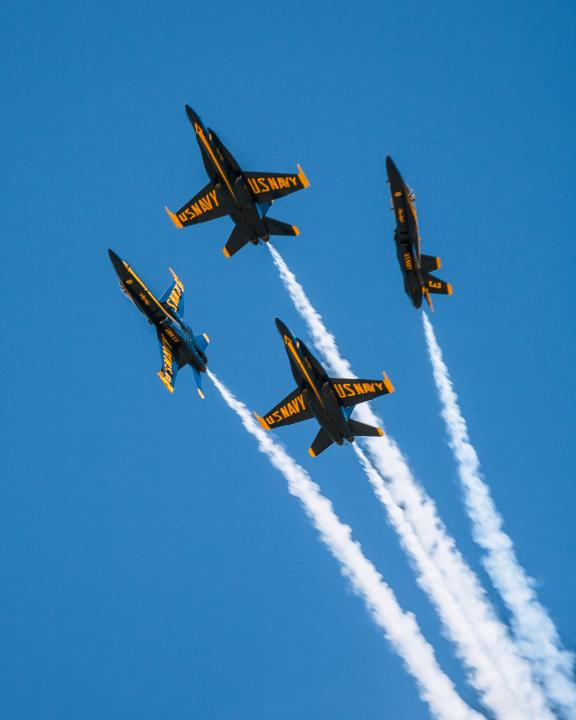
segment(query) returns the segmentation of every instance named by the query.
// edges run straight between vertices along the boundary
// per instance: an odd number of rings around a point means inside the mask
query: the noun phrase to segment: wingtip
[[[197,388],[197,391],[199,396],[203,401],[205,398],[205,396],[203,392],[200,388]]]
[[[231,256],[229,252],[225,246],[222,250],[223,253],[226,258],[229,259]]]
[[[452,284],[448,283],[447,286],[447,293],[448,295],[452,295],[453,293],[453,288]]]
[[[253,410],[253,415],[263,429],[267,431],[271,429],[265,419],[260,416],[254,411]]]
[[[298,176],[301,182],[304,189],[309,187],[310,183],[308,179],[303,170],[299,164],[297,164],[298,174]]]
[[[181,222],[177,216],[172,212],[170,211],[168,207],[165,207],[165,210],[175,226],[179,229],[183,228],[183,226]]]
[[[437,268],[435,269],[441,269],[442,265],[442,262],[440,257],[436,257]]]
[[[210,339],[207,333],[203,333],[203,336],[207,343],[210,344]]]
[[[300,235],[300,231],[298,227],[294,225],[293,224],[292,228],[295,236],[299,236]]]
[[[384,384],[388,392],[389,393],[393,393],[395,390],[394,386],[387,375],[384,371],[383,374]]]
[[[378,427],[376,428],[379,437],[383,437],[384,436],[384,432],[383,432],[382,428]]]
[[[313,458],[316,458],[317,456],[314,452],[311,446],[308,450],[309,455]]]

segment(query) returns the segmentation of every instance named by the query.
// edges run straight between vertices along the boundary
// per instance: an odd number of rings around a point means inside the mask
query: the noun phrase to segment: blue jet
[[[194,335],[192,329],[183,321],[184,301],[184,286],[172,269],[170,269],[174,282],[159,299],[150,291],[129,265],[109,248],[109,256],[120,281],[121,289],[136,306],[147,318],[149,323],[155,325],[161,352],[162,368],[157,374],[169,392],[173,392],[177,372],[188,363],[192,367],[199,395],[204,400],[204,394],[202,389],[201,374],[206,371],[207,361],[205,351],[209,342],[208,334]]]

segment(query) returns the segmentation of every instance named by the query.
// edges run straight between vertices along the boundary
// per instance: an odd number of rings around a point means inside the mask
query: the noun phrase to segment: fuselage
[[[284,324],[280,320],[275,321],[282,336],[294,378],[297,384],[303,391],[305,402],[311,409],[316,419],[332,440],[341,446],[345,441],[354,442],[354,436],[348,425],[348,419],[343,408],[339,404],[337,396],[331,385],[326,372],[301,340],[294,338]]]
[[[206,372],[207,360],[205,353],[197,346],[192,329],[177,315],[168,307],[162,303],[147,287],[131,267],[111,250],[109,250],[109,255],[120,282],[121,289],[133,303],[146,317],[149,323],[154,325],[169,338],[178,354],[179,365],[191,364],[200,372]]]
[[[203,156],[206,170],[210,178],[218,185],[227,213],[244,234],[253,243],[257,245],[261,241],[268,241],[269,233],[261,220],[268,209],[268,205],[260,205],[253,199],[247,182],[238,163],[230,152],[219,139],[215,132],[204,127],[198,115],[190,107],[186,106],[188,117],[195,131],[197,140]]]
[[[404,182],[399,172],[391,158],[387,157],[386,161],[387,173],[390,186],[392,205],[396,221],[396,229],[394,235],[398,260],[403,276],[405,291],[416,308],[421,307],[423,298],[423,280],[421,272],[420,239],[417,216],[413,195]]]

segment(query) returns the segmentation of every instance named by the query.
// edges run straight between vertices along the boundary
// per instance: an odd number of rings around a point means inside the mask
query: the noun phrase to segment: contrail
[[[508,636],[506,628],[495,614],[477,577],[466,563],[439,517],[434,503],[413,476],[407,462],[395,442],[386,433],[383,438],[364,440],[370,459],[389,491],[395,505],[403,509],[407,521],[412,527],[425,553],[437,567],[442,576],[442,584],[434,583],[430,589],[431,596],[442,617],[445,627],[451,627],[451,636],[456,642],[460,635],[442,590],[448,591],[468,621],[469,640],[459,646],[459,656],[464,657],[469,668],[473,668],[478,678],[489,657],[498,670],[491,697],[499,699],[496,715],[506,720],[513,718],[553,718],[541,689],[534,681],[530,668]],[[336,376],[354,376],[349,362],[341,356],[334,337],[325,327],[321,317],[311,304],[303,289],[276,249],[267,243],[275,264],[297,310],[306,323],[314,343]],[[383,425],[366,402],[356,409],[357,418],[363,423]],[[410,554],[420,576],[425,574],[425,569],[419,565],[421,557]],[[470,652],[472,647],[484,647],[484,659]],[[515,697],[514,707],[505,699],[511,695]],[[381,493],[376,492],[378,498],[382,501]],[[412,548],[404,545],[409,554]]]
[[[432,325],[427,315],[423,313],[422,318],[425,337],[451,449],[457,462],[458,472],[463,487],[466,508],[473,525],[474,540],[486,551],[483,563],[492,581],[511,613],[513,631],[523,656],[531,662],[549,700],[568,718],[576,719],[576,686],[574,682],[574,656],[563,648],[556,628],[548,613],[538,600],[534,588],[534,581],[527,576],[517,559],[512,541],[503,529],[503,520],[496,508],[488,486],[482,478],[478,456],[470,441],[466,422],[463,417],[453,385]]]
[[[370,614],[402,659],[407,669],[416,680],[420,696],[429,706],[434,716],[443,720],[481,720],[482,716],[464,703],[452,683],[439,666],[433,649],[423,636],[413,614],[403,612],[393,592],[363,553],[359,544],[352,539],[350,527],[342,523],[333,510],[331,502],[322,495],[319,488],[302,468],[257,424],[244,404],[239,401],[209,369],[207,373],[227,404],[239,417],[246,430],[256,438],[259,449],[284,476],[288,483],[289,492],[299,499],[306,513],[318,531],[323,542],[339,563],[342,573],[349,581],[353,589],[363,600]]]

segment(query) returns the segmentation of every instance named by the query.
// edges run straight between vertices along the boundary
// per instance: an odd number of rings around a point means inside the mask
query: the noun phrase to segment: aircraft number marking
[[[216,188],[215,190],[210,191],[193,203],[191,203],[178,214],[180,221],[184,223],[216,208],[219,207]]]
[[[403,256],[405,268],[408,270],[412,270],[413,268],[412,259],[410,253],[404,253]]]
[[[250,187],[254,194],[259,194],[263,192],[267,192],[274,190],[296,188],[299,184],[297,176],[289,175],[282,177],[269,177],[247,178]]]
[[[376,391],[382,392],[385,383],[381,382],[365,382],[359,383],[334,383],[333,387],[340,398],[344,399],[348,397],[353,397],[368,394],[372,394]]]
[[[295,398],[287,403],[271,414],[266,419],[267,425],[273,425],[293,415],[295,415],[305,410],[305,405],[303,395],[302,393]]]
[[[436,289],[441,289],[442,287],[442,283],[438,281],[429,280],[428,282],[428,286],[431,288]]]

